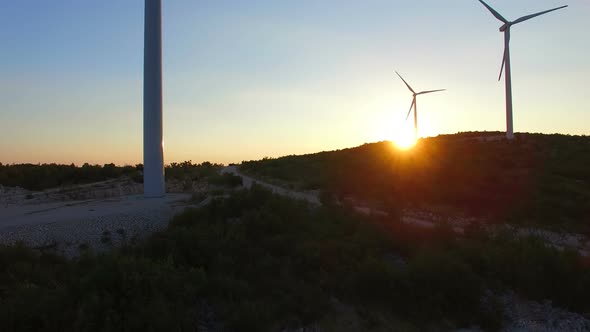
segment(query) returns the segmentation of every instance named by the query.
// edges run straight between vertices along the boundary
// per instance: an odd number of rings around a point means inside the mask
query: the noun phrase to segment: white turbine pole
[[[509,48],[510,34],[510,28],[507,28],[504,33],[505,37],[505,77],[506,111],[506,128],[507,126],[506,135],[506,139],[510,140],[514,139],[513,124],[513,110],[512,101],[511,78],[511,73],[510,52]]]
[[[416,96],[414,96],[414,132],[415,140],[418,140],[418,125],[417,108],[417,103]]]
[[[144,96],[143,100],[144,116],[144,194],[145,198],[163,197],[165,193],[163,150],[162,77],[162,57],[161,0],[145,0],[144,45]]]
[[[514,139],[513,124],[513,110],[512,101],[511,78],[511,70],[509,46],[510,40],[510,30],[511,26],[554,11],[568,7],[567,5],[562,6],[529,15],[524,16],[514,21],[510,21],[505,18],[483,0],[478,0],[481,4],[485,6],[493,16],[503,23],[499,30],[504,33],[505,42],[504,55],[499,80],[501,79],[502,71],[505,70],[506,107],[506,136],[508,140]]]

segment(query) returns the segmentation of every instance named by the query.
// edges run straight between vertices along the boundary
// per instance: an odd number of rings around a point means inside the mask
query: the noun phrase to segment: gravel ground
[[[545,332],[581,332],[590,331],[590,321],[579,314],[574,313],[555,307],[549,302],[540,303],[521,299],[511,293],[500,296],[500,301],[503,305],[505,318],[507,322],[503,331],[508,332],[522,332],[526,331]]]
[[[590,321],[580,314],[574,313],[552,306],[551,302],[547,301],[543,303],[536,302],[523,299],[513,293],[507,293],[497,297],[503,307],[504,313],[504,320],[501,332],[586,332],[590,331]],[[457,330],[454,332],[484,332],[479,327]]]
[[[168,194],[165,198],[155,199],[144,199],[141,195],[125,196],[103,200],[80,201],[64,203],[50,203],[33,206],[25,206],[0,209],[0,244],[10,244],[21,242],[30,247],[52,250],[67,257],[74,257],[87,248],[100,252],[129,241],[140,239],[156,231],[164,229],[172,217],[190,205],[186,202],[191,196],[187,194]],[[20,210],[20,214],[14,213]]]
[[[166,185],[168,194],[162,199],[147,199],[142,198],[143,185],[135,182],[126,176],[121,178],[86,184],[67,186],[36,192],[16,187],[4,187],[0,185],[0,244],[10,244],[21,242],[30,247],[52,250],[68,257],[74,257],[87,248],[100,252],[130,241],[134,241],[164,228],[173,216],[189,206],[187,202],[193,192],[206,192],[203,183],[193,182],[188,185],[184,181],[174,180],[167,181]]]

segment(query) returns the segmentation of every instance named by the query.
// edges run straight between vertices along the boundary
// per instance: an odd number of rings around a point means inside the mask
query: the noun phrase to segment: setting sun
[[[407,123],[400,123],[397,127],[392,134],[392,141],[397,148],[404,150],[408,149],[412,147],[416,144],[416,139],[414,129],[410,127]]]
[[[414,137],[413,133],[400,132],[395,136],[393,141],[396,146],[401,149],[408,149],[414,146],[416,142],[416,140]]]
[[[374,134],[372,138],[375,140],[387,140],[392,142],[395,147],[405,150],[414,146],[416,142],[414,129],[409,122],[394,118],[394,115],[389,111],[384,111],[379,117],[375,117],[372,130]],[[384,109],[388,109],[386,106]]]

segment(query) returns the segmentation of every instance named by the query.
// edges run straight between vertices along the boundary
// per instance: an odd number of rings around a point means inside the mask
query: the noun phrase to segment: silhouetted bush
[[[42,190],[62,186],[97,182],[127,176],[137,183],[143,183],[143,164],[132,166],[117,166],[112,163],[101,166],[86,163],[79,167],[74,165],[42,164],[28,164],[0,165],[0,185],[12,187],[21,187],[30,190]],[[185,180],[196,181],[217,175],[222,166],[221,164],[213,164],[209,162],[204,162],[200,164],[193,164],[190,160],[180,163],[172,163],[165,168],[166,179]]]
[[[0,184],[6,186],[14,187],[18,186],[30,190],[40,190],[67,185],[81,184],[102,181],[123,176],[128,176],[134,178],[140,176],[139,172],[135,167],[129,166],[116,166],[113,164],[105,164],[104,166],[85,164],[79,168],[73,164],[69,165],[47,164],[28,164],[0,165]]]
[[[174,162],[167,166],[165,170],[166,178],[168,179],[185,180],[192,180],[196,181],[217,175],[219,171],[224,165],[218,164],[214,164],[207,161],[200,164],[193,164],[191,160],[180,163],[176,163]]]

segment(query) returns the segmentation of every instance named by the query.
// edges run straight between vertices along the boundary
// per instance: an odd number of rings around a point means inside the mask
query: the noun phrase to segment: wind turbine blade
[[[406,85],[411,92],[415,94],[414,90],[410,87],[410,86],[397,71],[395,71],[396,73],[400,78]]]
[[[478,1],[481,2],[496,18],[504,23],[508,23],[509,21],[507,20],[500,14],[490,6],[488,4],[481,0]]]
[[[501,68],[499,76],[498,81],[500,81],[502,76],[507,58],[507,55],[508,51],[507,46],[505,46]],[[510,43],[510,27],[509,27],[503,32],[506,34],[507,42]]]
[[[433,90],[423,91],[416,94],[417,95],[419,95],[431,93],[443,91],[446,91],[446,89],[440,89],[436,90]]]
[[[406,117],[405,121],[407,121],[411,113],[413,107],[416,101],[416,98],[414,97],[411,105]]]
[[[544,11],[534,14],[524,16],[514,21],[513,24],[515,24],[520,23],[538,16],[554,11],[564,8],[568,7],[568,5],[564,5],[564,6],[559,7]]]
[[[506,60],[506,51],[505,49],[504,53],[500,71],[498,81],[500,81],[502,76]]]

